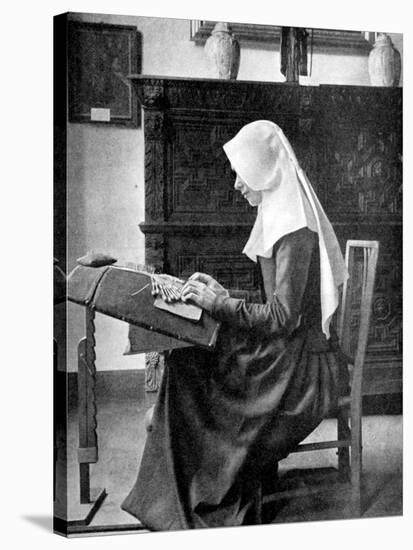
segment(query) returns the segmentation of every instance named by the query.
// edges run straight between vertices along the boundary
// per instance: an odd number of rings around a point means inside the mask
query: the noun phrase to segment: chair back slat
[[[360,322],[354,366],[352,387],[351,389],[353,402],[358,402],[361,408],[361,402],[363,375],[363,370],[368,340],[371,315],[376,269],[378,254],[378,243],[375,241],[376,246],[369,249],[369,253],[366,258],[365,269],[365,279],[362,291],[360,318]]]
[[[343,285],[339,315],[338,326],[338,336],[341,348],[347,356],[351,356],[350,341],[350,319],[351,315],[350,298],[352,294],[353,278],[352,276],[353,272],[353,254],[350,254],[350,250],[348,246],[346,246],[345,261],[349,275],[347,282]]]
[[[351,388],[352,415],[361,416],[361,404],[363,373],[363,366],[367,347],[371,314],[375,279],[379,247],[378,241],[361,241],[349,240],[346,244],[345,262],[349,273],[349,278],[342,291],[342,296],[338,327],[338,334],[341,347],[346,356],[352,357],[354,361]],[[359,313],[354,315],[356,308]]]

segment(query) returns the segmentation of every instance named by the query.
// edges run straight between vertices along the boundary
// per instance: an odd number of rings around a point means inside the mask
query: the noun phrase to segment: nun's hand
[[[189,277],[189,281],[198,281],[204,284],[218,295],[228,296],[229,294],[228,290],[227,290],[210,275],[203,273],[197,272]]]
[[[196,280],[189,279],[185,284],[182,289],[181,298],[183,302],[190,301],[209,312],[211,311],[217,294],[210,288],[204,283]]]

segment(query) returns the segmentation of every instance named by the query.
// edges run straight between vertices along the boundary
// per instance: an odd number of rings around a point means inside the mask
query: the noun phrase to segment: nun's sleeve
[[[268,300],[266,304],[255,304],[247,303],[243,300],[222,296],[216,296],[211,313],[213,317],[222,322],[244,330],[252,330],[264,335],[287,336],[296,328],[300,316],[303,297],[306,288],[313,249],[316,244],[316,234],[304,228],[283,236],[277,244],[274,258],[276,270],[275,290],[271,300]]]

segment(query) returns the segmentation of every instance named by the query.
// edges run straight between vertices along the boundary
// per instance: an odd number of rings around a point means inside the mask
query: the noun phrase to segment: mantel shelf
[[[359,89],[374,90],[381,89],[385,90],[398,89],[397,87],[395,88],[361,85],[345,84],[324,84],[299,86],[301,84],[294,82],[288,82],[251,80],[210,78],[192,77],[184,77],[171,75],[158,75],[140,74],[130,73],[127,77],[135,86],[139,86],[153,84],[157,82],[169,82],[172,84],[188,84],[192,83],[196,85],[200,84],[211,85],[219,85],[231,87],[233,86],[252,85],[281,87],[302,88],[309,89],[328,88]]]
[[[282,112],[286,115],[300,114],[302,125],[304,120],[313,117],[312,113],[324,111],[326,102],[331,103],[331,97],[342,110],[349,106],[357,120],[361,115],[381,121],[387,115],[382,109],[383,100],[388,104],[401,105],[402,88],[396,87],[392,88],[363,86],[338,85],[302,86],[296,83],[268,82],[178,77],[130,74],[128,77],[132,83],[138,100],[146,110],[159,112],[171,109],[194,113],[200,111],[210,118],[214,112],[224,111],[234,116],[244,116],[246,112],[255,113],[255,119],[260,114],[266,118],[270,118],[276,113]],[[370,104],[373,109],[360,111],[357,105]]]

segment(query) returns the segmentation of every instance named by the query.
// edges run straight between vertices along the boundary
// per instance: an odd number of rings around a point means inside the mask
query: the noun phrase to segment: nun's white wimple
[[[338,288],[348,277],[342,254],[333,229],[306,175],[299,165],[293,149],[281,129],[271,121],[259,120],[244,126],[233,139],[226,143],[223,148],[233,168],[252,190],[262,191],[262,201],[258,207],[257,217],[249,238],[243,250],[253,261],[257,261],[257,256],[271,257],[274,244],[283,236],[304,227],[317,232],[319,237],[322,322],[323,332],[329,337],[329,325],[339,300]]]

